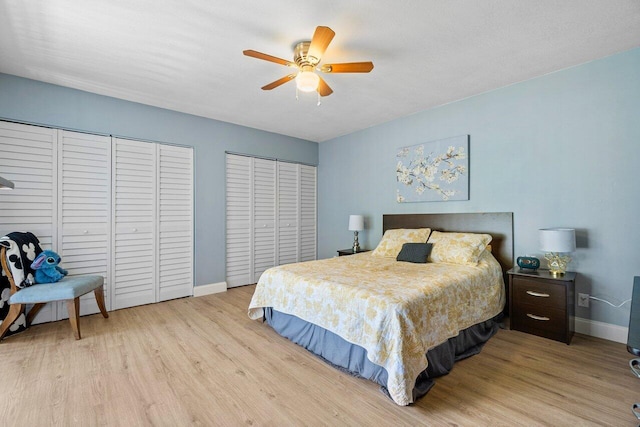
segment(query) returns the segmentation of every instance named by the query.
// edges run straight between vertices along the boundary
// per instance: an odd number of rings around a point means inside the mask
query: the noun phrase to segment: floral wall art
[[[400,148],[396,156],[397,198],[397,203],[460,200],[469,200],[469,135],[454,137]]]

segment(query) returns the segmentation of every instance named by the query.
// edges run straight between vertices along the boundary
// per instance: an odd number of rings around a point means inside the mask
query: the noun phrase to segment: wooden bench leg
[[[7,315],[0,326],[0,340],[4,337],[9,330],[10,327],[16,320],[22,312],[24,305],[22,304],[11,304]]]
[[[101,286],[94,290],[94,293],[98,307],[99,307],[100,311],[104,318],[108,318],[109,317],[105,304],[103,287]]]
[[[74,298],[76,299],[71,300],[67,300],[67,308],[69,316],[69,320],[76,339],[77,340],[81,339],[79,324],[79,297]]]
[[[36,303],[31,309],[27,315],[26,319],[26,323],[29,327],[38,313],[46,304],[47,303]]]

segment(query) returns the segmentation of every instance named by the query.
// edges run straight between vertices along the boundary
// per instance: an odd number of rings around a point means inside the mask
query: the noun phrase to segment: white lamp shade
[[[361,215],[350,215],[349,220],[349,231],[360,231],[364,230],[364,217]]]
[[[576,248],[575,229],[567,228],[548,228],[539,230],[540,246],[540,250],[546,252],[567,253],[574,252]]]

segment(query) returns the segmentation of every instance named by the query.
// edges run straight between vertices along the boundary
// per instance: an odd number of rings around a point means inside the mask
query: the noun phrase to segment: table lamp
[[[545,257],[547,260],[550,273],[555,277],[565,275],[567,265],[572,259],[568,256],[563,254],[574,252],[576,248],[575,229],[565,228],[548,228],[539,230],[540,244],[540,250],[546,252]]]
[[[360,251],[360,248],[358,240],[358,232],[364,230],[364,219],[362,215],[350,215],[349,220],[349,230],[354,231],[354,235],[353,252],[356,253]]]

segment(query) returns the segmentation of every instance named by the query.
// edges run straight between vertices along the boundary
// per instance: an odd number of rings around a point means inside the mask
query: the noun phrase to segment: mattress
[[[279,312],[291,315],[331,332],[347,342],[358,346],[366,351],[367,359],[384,369],[388,375],[386,387],[391,398],[399,405],[407,405],[414,400],[413,392],[417,377],[428,367],[426,354],[429,350],[457,335],[463,330],[497,316],[505,306],[504,285],[500,266],[489,252],[484,251],[477,266],[437,263],[418,264],[399,262],[392,258],[377,257],[368,252],[344,257],[280,266],[268,270],[261,276],[249,307],[249,316],[255,320],[265,315],[264,307],[270,307]]]

